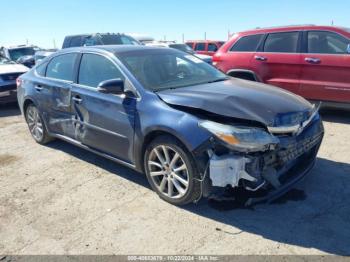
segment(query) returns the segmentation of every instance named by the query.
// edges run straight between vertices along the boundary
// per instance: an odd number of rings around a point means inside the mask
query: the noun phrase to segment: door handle
[[[267,61],[267,58],[262,56],[256,56],[258,55],[254,56],[255,60],[262,61]]]
[[[79,97],[81,96],[74,96],[72,99],[73,101],[79,104],[82,102],[82,98]]]
[[[33,87],[37,90],[36,91],[40,92],[43,88],[41,85],[36,85]]]
[[[321,60],[317,58],[306,57],[305,60],[306,62],[314,64],[317,64],[321,62]]]

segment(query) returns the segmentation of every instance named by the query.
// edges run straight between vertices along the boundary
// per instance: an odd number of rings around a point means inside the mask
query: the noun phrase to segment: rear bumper
[[[17,90],[15,82],[14,84],[10,83],[12,84],[2,85],[0,85],[0,104],[7,103],[16,102],[17,100]]]

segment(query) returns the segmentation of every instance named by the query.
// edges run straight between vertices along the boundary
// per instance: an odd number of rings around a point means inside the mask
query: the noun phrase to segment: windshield
[[[193,54],[194,52],[194,50],[192,48],[185,44],[170,44],[169,47],[172,48],[177,49],[181,51]]]
[[[141,50],[117,54],[118,56],[139,82],[146,88],[153,91],[158,91],[168,89],[179,88],[187,86],[196,85],[225,80],[229,78],[223,73],[194,56],[184,53],[176,51],[158,50]]]
[[[7,64],[15,64],[15,62],[11,61],[4,57],[0,57],[0,65]]]
[[[16,61],[21,57],[23,56],[34,55],[35,51],[33,47],[27,47],[23,48],[9,49],[9,54],[11,59],[15,61]]]

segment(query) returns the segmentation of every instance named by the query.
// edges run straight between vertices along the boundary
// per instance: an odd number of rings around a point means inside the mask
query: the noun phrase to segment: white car
[[[163,47],[167,47],[177,49],[184,52],[188,53],[195,56],[200,59],[210,64],[212,64],[212,57],[207,55],[200,54],[196,54],[192,48],[185,44],[183,44],[172,42],[154,42],[152,43],[147,43],[144,45],[148,46]]]
[[[0,57],[0,104],[5,103],[16,102],[17,100],[17,92],[16,79],[22,74],[28,71],[30,69],[29,68],[21,64],[16,63],[4,57]]]

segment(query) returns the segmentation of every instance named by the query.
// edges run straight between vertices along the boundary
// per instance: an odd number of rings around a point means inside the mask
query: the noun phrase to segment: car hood
[[[26,66],[19,64],[3,64],[1,65],[0,66],[0,74],[17,73],[23,73],[28,71],[29,70]]]
[[[309,117],[313,108],[311,104],[301,97],[279,88],[255,82],[231,78],[230,80],[186,87],[174,89],[170,89],[157,92],[158,96],[166,103],[172,105],[198,109],[213,113],[218,115],[246,120],[257,121],[269,127],[284,126],[294,125],[300,123]]]

